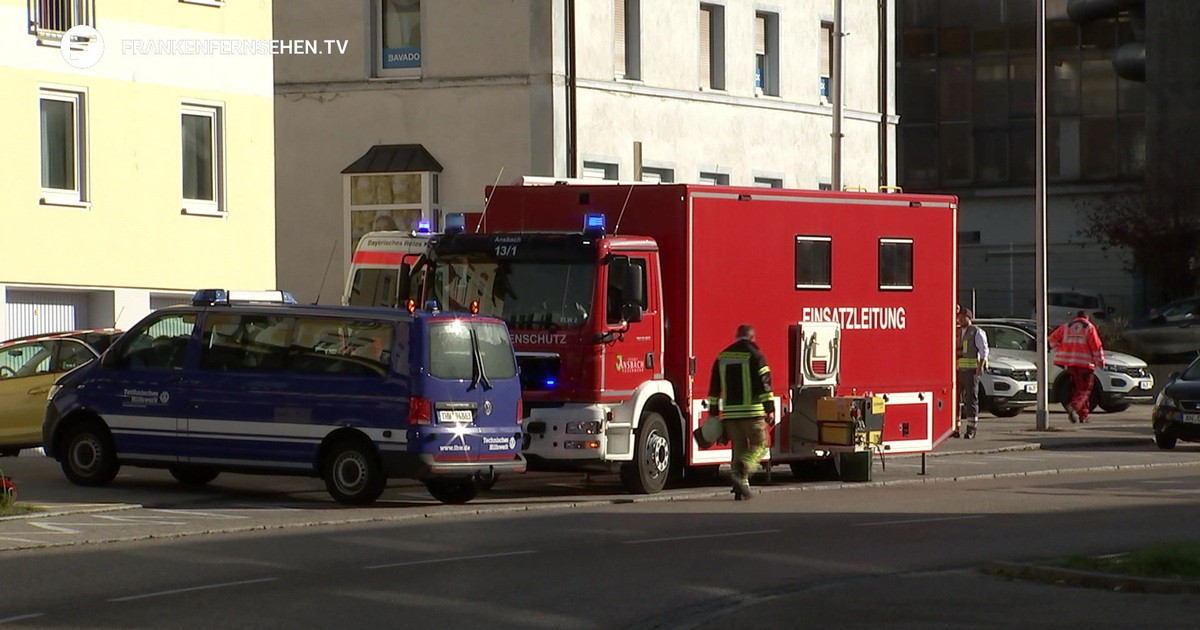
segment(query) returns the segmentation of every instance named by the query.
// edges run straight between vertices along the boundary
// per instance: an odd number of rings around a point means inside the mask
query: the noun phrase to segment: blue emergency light
[[[419,220],[417,224],[416,233],[421,234],[427,234],[431,232],[431,222],[428,220]]]
[[[586,214],[584,224],[584,234],[589,235],[601,235],[605,233],[606,229],[606,218],[604,214]]]

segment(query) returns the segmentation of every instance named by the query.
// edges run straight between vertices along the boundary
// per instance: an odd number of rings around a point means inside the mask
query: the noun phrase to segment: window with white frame
[[[807,289],[827,290],[831,288],[832,276],[832,237],[824,235],[795,235],[795,286],[796,290]]]
[[[719,5],[701,3],[700,8],[700,32],[699,36],[700,56],[700,85],[702,89],[725,90],[725,69],[724,62],[725,54],[724,7]]]
[[[582,167],[581,178],[586,179],[617,180],[619,177],[618,165],[609,163],[594,161],[584,161]]]
[[[40,104],[41,185],[43,203],[83,203],[86,199],[86,186],[84,96],[82,92],[42,88],[39,92]]]
[[[710,172],[701,171],[699,174],[699,183],[713,185],[728,185],[730,180],[728,173]]]
[[[95,26],[94,0],[29,0],[29,32],[45,42],[61,42],[64,33],[74,26],[81,25]]]
[[[879,290],[913,290],[913,238],[879,238]]]
[[[643,166],[641,181],[653,183],[674,183],[674,170],[669,168],[653,167],[649,167]]]
[[[637,80],[641,77],[640,66],[640,10],[641,0],[614,0],[614,38],[615,72],[617,78]]]
[[[779,16],[775,13],[757,12],[755,19],[755,93],[775,96],[779,96]]]
[[[753,187],[772,188],[783,188],[783,181],[781,178],[756,176],[753,180]]]
[[[193,214],[218,214],[225,210],[222,203],[223,183],[223,153],[222,108],[216,105],[183,104],[181,118],[181,138],[182,196],[184,213]]]
[[[819,54],[819,98],[822,103],[829,103],[833,100],[831,93],[832,61],[834,41],[833,22],[822,22],[820,27]]]
[[[422,64],[421,0],[376,0],[377,16],[375,69],[378,76],[395,77],[420,77]]]

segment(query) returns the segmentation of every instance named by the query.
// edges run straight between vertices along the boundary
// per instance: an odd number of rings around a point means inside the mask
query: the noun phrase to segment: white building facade
[[[438,225],[444,212],[482,211],[485,186],[527,175],[818,189],[834,184],[834,119],[841,119],[840,183],[872,190],[894,182],[895,106],[889,68],[893,66],[892,1],[845,0],[839,13],[833,0],[508,0],[360,0],[350,3],[295,0],[274,7],[275,38],[347,41],[339,54],[276,56],[276,173],[278,284],[304,301],[338,302],[353,242],[368,228],[393,224],[404,230],[420,218]],[[835,107],[837,17],[842,19],[843,107]]]

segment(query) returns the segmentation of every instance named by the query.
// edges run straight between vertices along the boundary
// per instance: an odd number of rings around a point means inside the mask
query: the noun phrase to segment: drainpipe
[[[575,0],[565,0],[566,31],[565,35],[566,57],[566,97],[567,119],[566,155],[567,163],[566,178],[578,178],[577,151],[577,120],[576,45]]]
[[[880,49],[879,60],[879,109],[881,118],[880,122],[878,143],[879,147],[879,186],[887,186],[893,183],[889,179],[889,160],[888,129],[889,107],[889,78],[895,66],[889,63],[891,42],[889,25],[888,0],[880,0],[878,4],[878,16]]]
[[[843,67],[843,0],[835,0],[833,55],[832,80],[833,119],[832,124],[832,159],[831,188],[836,191],[842,190],[842,122],[844,110]]]

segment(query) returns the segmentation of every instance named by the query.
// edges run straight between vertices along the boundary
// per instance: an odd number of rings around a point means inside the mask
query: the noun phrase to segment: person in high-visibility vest
[[[732,452],[731,475],[732,491],[738,501],[753,497],[749,484],[749,477],[767,451],[767,426],[775,424],[775,409],[772,391],[770,369],[763,354],[755,342],[756,334],[753,326],[744,323],[737,330],[738,339],[723,350],[713,363],[708,398],[708,414],[720,414],[725,436],[731,443]]]
[[[959,419],[960,429],[953,435],[968,439],[976,437],[979,409],[978,392],[982,373],[986,367],[989,351],[986,333],[979,327],[972,323],[974,313],[969,309],[959,307],[958,312],[958,322],[959,332],[956,356],[957,380],[957,391],[960,408]]]
[[[1080,309],[1072,321],[1062,324],[1048,336],[1048,343],[1055,351],[1054,364],[1063,367],[1071,377],[1073,386],[1070,399],[1063,402],[1071,422],[1087,423],[1090,411],[1095,369],[1103,369],[1105,365],[1103,346],[1095,325],[1090,321],[1087,311]]]

